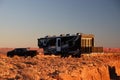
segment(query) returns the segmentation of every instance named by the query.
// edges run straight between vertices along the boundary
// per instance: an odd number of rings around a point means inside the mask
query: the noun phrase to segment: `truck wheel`
[[[61,58],[64,58],[64,53],[61,53]]]
[[[13,53],[9,53],[8,51],[7,56],[10,57],[14,57],[14,54]]]
[[[25,55],[23,56],[26,58],[29,56]]]
[[[62,58],[65,58],[66,56],[65,52],[62,52],[61,55]]]
[[[75,56],[76,55],[72,55],[73,59]]]
[[[80,58],[81,54],[76,54],[75,56],[76,58]]]
[[[76,54],[76,58],[80,58],[80,57],[79,53],[77,56]]]
[[[61,55],[61,56],[65,58],[65,57],[69,57],[68,51],[70,50],[67,49],[63,49]]]
[[[33,56],[35,55],[31,55],[31,58],[35,57]]]

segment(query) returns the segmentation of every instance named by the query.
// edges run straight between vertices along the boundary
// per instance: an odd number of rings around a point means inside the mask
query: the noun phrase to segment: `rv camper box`
[[[78,33],[74,35],[66,34],[67,35],[62,34],[58,36],[47,36],[43,38],[39,38],[38,40],[38,44],[39,48],[43,48],[44,50],[44,54],[50,54],[66,56],[70,55],[78,57],[80,57],[81,53],[90,53],[95,52],[93,51],[97,49],[94,47],[94,35],[92,34],[84,34]],[[100,50],[99,48],[98,50]]]

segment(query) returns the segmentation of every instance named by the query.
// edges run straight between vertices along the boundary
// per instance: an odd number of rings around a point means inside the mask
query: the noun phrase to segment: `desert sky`
[[[95,36],[95,45],[97,46],[110,47],[116,47],[120,48],[120,1],[118,0],[0,0],[0,47],[38,47],[37,44],[37,39],[41,37],[43,37],[47,35],[51,35],[68,34],[68,33],[73,34],[78,32],[88,34],[94,34]]]

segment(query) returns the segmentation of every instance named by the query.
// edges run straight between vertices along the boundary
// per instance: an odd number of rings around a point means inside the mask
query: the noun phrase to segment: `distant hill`
[[[104,48],[104,52],[106,52],[109,53],[107,52],[112,53],[120,53],[120,48]]]
[[[9,51],[13,50],[15,48],[0,48],[0,53],[7,53]]]

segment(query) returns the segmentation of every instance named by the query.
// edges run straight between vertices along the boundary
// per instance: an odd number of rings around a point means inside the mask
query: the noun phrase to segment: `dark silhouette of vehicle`
[[[99,52],[103,52],[103,47],[94,47],[94,35],[92,34],[86,34],[79,33],[72,35],[68,34],[64,35],[62,34],[59,36],[47,36],[43,38],[39,38],[38,40],[38,44],[39,48],[43,48],[44,50],[44,54],[47,55],[45,54],[50,55],[52,54],[57,55],[61,55],[61,57],[68,57],[70,55],[73,57],[80,57],[81,55],[81,53],[86,53]]]
[[[8,52],[7,55],[9,57],[14,57],[15,55],[20,56],[28,57],[29,56],[33,57],[37,55],[39,53],[35,50],[30,50],[26,48],[16,48],[13,50]]]

